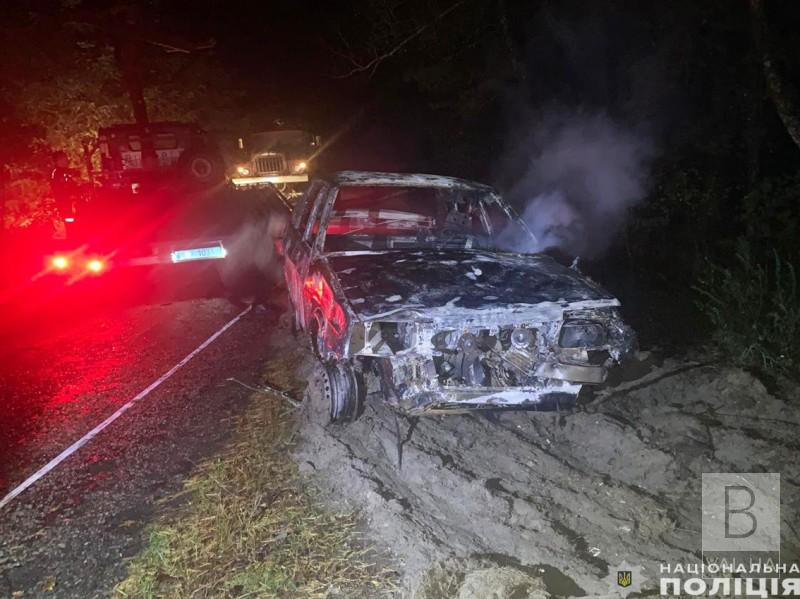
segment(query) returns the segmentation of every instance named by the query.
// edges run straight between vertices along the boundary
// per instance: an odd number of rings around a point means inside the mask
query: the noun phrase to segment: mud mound
[[[414,597],[481,596],[479,588],[508,589],[510,597],[602,595],[610,591],[606,578],[622,561],[640,566],[652,585],[657,580],[659,563],[695,561],[700,549],[700,489],[702,472],[782,472],[784,521],[792,522],[798,506],[795,413],[786,403],[771,396],[756,379],[739,370],[689,363],[669,362],[636,381],[605,390],[579,411],[567,414],[516,412],[408,419],[397,415],[378,400],[370,401],[362,418],[349,426],[303,424],[296,459],[336,499],[364,511],[379,541],[386,542],[405,566],[405,581]],[[785,540],[784,547],[798,547],[797,538]]]

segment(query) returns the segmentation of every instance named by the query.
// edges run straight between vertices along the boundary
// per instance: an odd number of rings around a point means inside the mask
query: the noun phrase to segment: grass
[[[746,242],[740,240],[732,267],[724,267],[708,262],[695,290],[698,294],[698,306],[711,323],[718,346],[734,363],[747,367],[754,367],[768,374],[779,373],[796,377],[800,366],[800,291],[795,265],[774,252],[766,258],[756,256]]]
[[[335,513],[323,507],[314,491],[305,484],[290,456],[293,440],[293,417],[286,402],[258,393],[241,421],[235,438],[221,455],[201,465],[187,482],[181,494],[187,496],[182,506],[150,526],[147,547],[130,562],[128,577],[115,588],[115,596],[128,598],[197,597],[263,597],[267,598],[368,597],[391,596],[395,591],[393,571],[376,564],[378,553],[366,545],[359,534],[357,517],[351,513]]]

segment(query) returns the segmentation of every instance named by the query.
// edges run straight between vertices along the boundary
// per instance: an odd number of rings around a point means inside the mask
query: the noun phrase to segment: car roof
[[[496,194],[496,190],[488,185],[468,180],[447,176],[416,173],[400,173],[369,171],[340,171],[331,175],[328,179],[333,184],[342,186],[415,187],[449,188],[454,189],[481,191]]]

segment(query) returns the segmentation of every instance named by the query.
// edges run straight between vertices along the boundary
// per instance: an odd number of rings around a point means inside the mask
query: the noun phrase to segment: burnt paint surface
[[[329,268],[338,278],[343,292],[358,317],[369,318],[402,308],[451,306],[472,309],[488,309],[523,304],[534,305],[543,302],[574,302],[588,300],[613,299],[611,295],[578,273],[561,265],[546,255],[525,255],[462,250],[360,252],[349,255],[328,255]]]
[[[371,186],[392,186],[415,187],[446,188],[481,191],[489,193],[496,193],[494,189],[486,185],[473,181],[453,177],[418,173],[400,173],[357,171],[340,171],[334,178],[335,183],[339,185],[354,186],[362,185]]]

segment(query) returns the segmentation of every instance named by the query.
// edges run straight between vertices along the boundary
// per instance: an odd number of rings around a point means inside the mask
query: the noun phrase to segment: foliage
[[[777,248],[780,253],[791,254],[800,252],[800,239],[796,233],[800,228],[800,212],[798,208],[800,201],[800,172],[794,174],[764,179],[743,200],[741,217],[747,238],[761,250],[771,247]]]
[[[47,183],[53,150],[64,150],[74,166],[85,168],[84,146],[95,141],[100,127],[133,121],[130,99],[122,81],[113,41],[118,32],[120,17],[115,13],[127,2],[118,0],[109,4],[106,11],[87,10],[81,1],[35,10],[11,10],[0,34],[0,51],[7,59],[0,66],[0,161],[2,165],[0,199],[4,227],[24,227],[49,218],[52,203]],[[145,92],[151,120],[181,120],[219,129],[221,122],[229,123],[233,105],[239,99],[222,68],[208,52],[166,52],[156,45],[142,43],[141,59],[143,63]],[[136,32],[121,35],[135,36]]]
[[[695,287],[699,297],[698,306],[713,326],[715,339],[724,353],[741,365],[760,368],[768,372],[797,373],[800,366],[800,298],[795,264],[773,251],[769,260],[762,262],[746,240],[742,239],[738,243],[734,264],[727,267],[706,260],[704,271]]]
[[[704,260],[696,288],[698,295],[698,306],[713,327],[713,334],[724,353],[738,363],[761,368],[768,372],[800,372],[800,296],[798,292],[796,267],[800,264],[800,240],[796,233],[800,220],[800,213],[797,208],[800,197],[800,173],[762,179],[741,200],[736,218],[740,235],[736,242],[727,244],[724,237],[710,249],[721,257],[729,246],[734,252],[733,262],[719,257]]]
[[[634,245],[637,252],[646,250],[646,261],[640,261],[644,265],[656,255],[661,254],[660,260],[675,260],[675,252],[691,255],[704,250],[702,246],[708,242],[708,231],[718,227],[718,222],[726,216],[724,212],[726,200],[731,194],[722,185],[718,176],[692,166],[686,167],[660,164],[655,167],[654,187],[647,201],[633,208],[627,226],[628,241]]]
[[[92,142],[100,127],[115,122],[125,122],[131,120],[131,110],[119,80],[111,50],[106,48],[95,55],[75,52],[71,66],[52,73],[43,72],[41,79],[30,81],[16,103],[18,116],[26,122],[38,126],[44,135],[40,141],[52,148],[66,151],[77,164],[82,155],[82,142]]]
[[[50,197],[50,188],[48,182],[39,176],[20,176],[12,179],[3,189],[3,208],[2,213],[3,221],[1,229],[6,228],[29,228],[35,225],[49,223],[55,215],[55,207]]]

